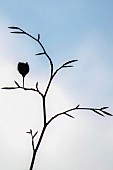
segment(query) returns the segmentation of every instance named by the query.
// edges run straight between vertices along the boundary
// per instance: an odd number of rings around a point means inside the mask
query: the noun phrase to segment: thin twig
[[[34,141],[35,136],[36,136],[38,132],[37,130],[33,136],[33,133],[31,128],[29,132],[25,132],[31,135],[32,143],[32,147],[34,153],[35,148]]]
[[[38,42],[41,47],[43,51],[43,54],[45,54],[49,61],[51,66],[51,77],[53,73],[53,63],[50,57],[47,53],[44,47],[40,41],[40,37],[38,33],[38,39],[34,37],[33,36],[22,29],[18,27],[7,27],[11,29],[16,29],[20,31],[14,31],[10,33],[14,33],[18,34],[16,33],[24,34],[28,36],[34,40]],[[38,55],[41,55],[42,53],[39,54],[38,52]]]
[[[68,116],[69,117],[74,118],[74,117],[64,112],[57,114],[51,118],[50,119],[47,123],[48,126],[53,120],[59,116],[64,115]]]
[[[67,62],[62,65],[57,69],[56,69],[50,78],[50,80],[47,87],[45,92],[45,96],[46,96],[52,81],[56,74],[63,68],[71,67],[73,67],[67,64],[69,64],[77,61],[79,60],[71,60]]]
[[[105,115],[112,116],[113,116],[113,115],[103,110],[108,108],[109,107],[97,108],[86,108],[82,107],[84,108],[78,107],[81,105],[77,105],[76,107],[69,109],[63,112],[57,114],[51,118],[50,119],[47,123],[48,124],[52,122],[53,120],[59,116],[64,115],[66,115],[72,118],[75,118],[71,115],[67,114],[69,112],[76,110],[89,110],[95,112],[96,114],[100,114],[99,115],[104,117]]]
[[[28,88],[19,86],[17,87],[3,87],[2,89],[8,90],[17,89],[22,89],[28,91],[32,91],[37,92],[42,96],[44,95],[37,89],[32,88]]]

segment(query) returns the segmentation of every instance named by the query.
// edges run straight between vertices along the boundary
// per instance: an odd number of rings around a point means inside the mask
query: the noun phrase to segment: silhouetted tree
[[[8,27],[13,30],[11,33],[22,34],[26,35],[36,41],[42,49],[42,52],[35,55],[45,55],[49,61],[50,65],[50,74],[49,81],[47,85],[44,93],[41,92],[38,86],[38,81],[36,84],[36,88],[26,88],[24,84],[24,79],[27,74],[29,71],[29,66],[27,62],[25,63],[19,62],[18,65],[18,70],[21,75],[22,75],[23,79],[23,84],[21,87],[18,82],[14,81],[16,85],[16,87],[4,87],[1,89],[8,89],[6,90],[15,89],[20,89],[26,90],[33,91],[37,93],[41,96],[42,100],[43,114],[43,126],[41,132],[41,133],[35,147],[34,140],[35,136],[36,136],[38,132],[37,130],[34,134],[31,128],[27,133],[31,135],[32,143],[32,147],[33,153],[31,161],[29,170],[33,170],[33,168],[37,152],[39,148],[45,132],[48,126],[53,120],[62,115],[69,116],[67,117],[74,118],[73,116],[68,113],[75,110],[87,110],[92,111],[97,114],[101,116],[108,115],[108,116],[112,116],[113,115],[109,113],[105,110],[109,107],[94,108],[86,107],[80,107],[80,105],[78,105],[73,108],[71,108],[62,112],[58,113],[55,116],[51,117],[47,122],[46,115],[47,117],[46,102],[46,97],[48,93],[48,91],[53,80],[56,75],[60,70],[64,68],[68,68],[73,67],[72,63],[74,63],[79,60],[71,60],[66,62],[54,71],[54,67],[53,62],[51,58],[46,51],[43,45],[40,40],[40,34],[38,34],[38,38],[33,37],[33,36],[26,32],[22,29],[18,27],[12,26],[13,27]]]

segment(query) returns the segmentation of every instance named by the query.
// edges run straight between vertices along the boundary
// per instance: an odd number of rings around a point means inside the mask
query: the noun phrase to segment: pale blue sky
[[[79,61],[73,65],[76,67],[66,70],[62,70],[57,76],[52,85],[52,89],[48,98],[48,109],[50,116],[57,111],[80,104],[87,107],[94,107],[109,106],[109,112],[113,113],[113,38],[113,2],[110,0],[94,0],[96,1],[88,0],[40,0],[27,1],[5,0],[0,2],[0,77],[0,87],[14,85],[14,79],[21,83],[21,79],[16,70],[17,63],[20,61],[28,61],[30,65],[30,72],[26,79],[26,84],[33,86],[38,79],[40,86],[44,84],[48,78],[49,68],[48,61],[44,58],[35,56],[36,53],[41,50],[33,40],[31,40],[27,37],[19,35],[11,35],[8,26],[18,26],[32,34],[36,38],[39,32],[41,35],[41,41],[53,60],[56,69],[58,67],[64,62],[71,59],[78,59]],[[37,159],[36,168],[38,165],[38,170],[63,170],[113,170],[113,118],[106,117],[104,118],[89,112],[82,112],[72,113],[75,117],[75,121],[64,117],[60,118],[52,125],[48,129],[40,149]],[[0,145],[0,169],[5,170],[10,170],[28,169],[31,153],[30,139],[25,132],[30,128],[41,128],[41,115],[37,114],[37,108],[40,113],[40,99],[37,99],[34,94],[23,94],[23,91],[15,92],[16,91],[8,92],[0,90],[1,96],[0,100],[1,110],[0,114],[1,118],[0,122],[1,126],[0,131],[1,136]],[[53,90],[55,94],[52,98]],[[38,124],[36,121],[36,116],[38,120]]]

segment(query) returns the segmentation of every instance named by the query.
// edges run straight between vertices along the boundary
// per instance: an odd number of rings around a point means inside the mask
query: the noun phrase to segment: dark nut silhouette
[[[18,64],[18,70],[20,74],[24,77],[28,74],[29,70],[29,66],[27,62],[26,63],[20,62]]]

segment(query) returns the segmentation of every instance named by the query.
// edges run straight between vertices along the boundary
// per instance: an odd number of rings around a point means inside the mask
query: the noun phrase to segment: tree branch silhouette
[[[35,148],[34,143],[34,139],[36,136],[38,132],[37,130],[33,136],[33,133],[31,128],[30,131],[26,132],[27,133],[31,135],[32,143],[32,148],[34,153]]]
[[[53,62],[51,58],[47,53],[44,46],[43,45],[40,40],[40,34],[38,34],[38,38],[36,38],[31,35],[22,29],[18,27],[12,26],[7,28],[14,30],[10,33],[17,34],[22,34],[26,35],[37,42],[38,42],[39,46],[42,48],[42,52],[37,53],[36,55],[45,55],[49,61],[50,67],[50,75],[49,80],[45,89],[45,92],[43,93],[39,90],[38,85],[38,81],[36,84],[36,88],[29,88],[25,87],[24,83],[24,79],[23,82],[23,86],[20,86],[18,82],[16,81],[13,82],[16,84],[16,87],[4,87],[1,89],[12,90],[21,89],[29,91],[37,92],[41,97],[42,99],[43,117],[43,125],[42,130],[39,136],[39,138],[35,147],[34,139],[38,132],[37,130],[34,135],[33,132],[30,128],[30,131],[26,132],[26,133],[30,134],[32,142],[32,147],[33,153],[31,161],[29,170],[33,170],[33,168],[36,156],[37,153],[43,138],[45,132],[48,125],[54,120],[60,116],[64,115],[71,118],[73,118],[75,117],[71,115],[68,113],[73,111],[80,110],[86,110],[91,111],[99,115],[104,117],[106,115],[111,116],[113,115],[105,110],[109,107],[96,108],[84,107],[80,107],[80,105],[77,105],[77,106],[64,111],[56,114],[47,121],[46,116],[47,116],[46,107],[46,97],[48,93],[50,86],[54,78],[59,71],[64,68],[70,68],[74,66],[69,64],[71,64],[74,63],[79,60],[72,60],[68,61],[63,64],[57,69],[54,72],[54,67]],[[21,63],[19,69],[19,73],[24,77],[28,73],[29,69],[28,69],[29,67],[30,66],[25,63]],[[27,66],[27,71],[26,69]]]

